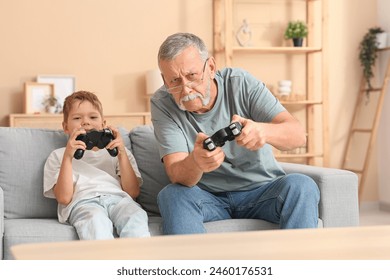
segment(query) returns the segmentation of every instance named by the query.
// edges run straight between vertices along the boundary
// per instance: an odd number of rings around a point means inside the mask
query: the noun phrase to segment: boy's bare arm
[[[117,148],[118,150],[118,159],[120,171],[121,177],[120,175],[121,186],[123,190],[127,193],[133,198],[137,198],[140,192],[140,188],[138,180],[134,171],[131,165],[130,161],[126,152],[124,143],[122,138],[118,130],[114,127],[109,127],[113,133],[115,139],[108,144],[106,148],[110,149]]]
[[[60,204],[67,205],[72,201],[74,190],[73,180],[72,163],[73,157],[76,150],[79,149],[85,148],[86,146],[84,142],[75,140],[78,135],[86,132],[83,130],[75,130],[70,136],[65,149],[63,159],[61,165],[59,174],[56,185],[54,187],[53,191],[55,195],[56,199]]]

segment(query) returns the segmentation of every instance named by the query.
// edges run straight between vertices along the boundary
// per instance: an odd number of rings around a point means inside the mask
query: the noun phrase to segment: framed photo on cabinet
[[[49,83],[54,85],[54,93],[61,107],[63,106],[64,99],[75,91],[75,77],[70,75],[38,75],[37,78],[37,82],[40,83]]]
[[[25,113],[42,113],[46,112],[45,101],[54,96],[54,88],[53,84],[48,83],[26,82],[25,85]]]

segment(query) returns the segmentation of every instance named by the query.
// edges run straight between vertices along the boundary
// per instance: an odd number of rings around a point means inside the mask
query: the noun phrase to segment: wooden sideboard
[[[52,129],[62,129],[63,114],[40,114],[11,114],[9,117],[9,127],[45,128]],[[105,119],[108,125],[119,126],[123,127],[129,130],[137,126],[151,123],[151,117],[150,112],[139,112],[135,113],[109,114],[104,116]]]

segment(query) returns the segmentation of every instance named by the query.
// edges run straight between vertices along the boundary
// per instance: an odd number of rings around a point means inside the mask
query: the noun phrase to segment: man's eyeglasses
[[[190,81],[183,85],[174,86],[169,88],[167,87],[166,87],[168,92],[172,94],[177,94],[182,92],[184,87],[188,87],[189,88],[194,89],[200,85],[201,84],[202,84],[204,78],[204,74],[207,62],[208,62],[209,58],[207,58],[205,62],[203,67],[202,74],[201,78],[198,78],[198,75],[193,74],[188,77],[190,78],[186,78]]]

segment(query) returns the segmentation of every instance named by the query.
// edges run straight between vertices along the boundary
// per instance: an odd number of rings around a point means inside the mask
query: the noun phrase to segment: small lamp
[[[159,69],[155,69],[147,71],[146,76],[146,90],[147,106],[147,110],[150,111],[150,99],[151,97],[164,83]]]

